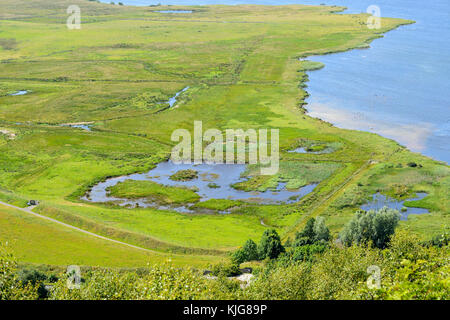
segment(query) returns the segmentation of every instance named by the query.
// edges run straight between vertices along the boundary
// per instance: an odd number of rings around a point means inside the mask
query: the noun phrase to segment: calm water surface
[[[264,192],[247,192],[234,189],[231,185],[244,180],[241,176],[245,169],[245,165],[239,164],[218,164],[214,165],[206,164],[175,164],[170,161],[160,163],[153,169],[146,173],[140,173],[124,176],[111,178],[94,186],[87,196],[83,197],[84,200],[95,202],[104,202],[115,201],[124,206],[128,205],[133,207],[137,202],[140,207],[153,207],[161,209],[172,209],[182,212],[189,212],[191,211],[187,205],[168,207],[159,205],[144,199],[134,199],[130,200],[111,197],[107,192],[107,188],[127,180],[134,180],[139,181],[146,180],[155,182],[163,185],[194,188],[201,198],[201,202],[211,199],[222,199],[243,200],[265,204],[291,203],[297,201],[302,197],[313,191],[317,184],[310,184],[296,190],[291,191],[285,189],[285,183],[280,183],[275,190],[268,190]],[[198,178],[187,181],[175,181],[170,179],[170,176],[180,170],[186,170],[191,169],[198,172]],[[211,187],[212,182],[216,187]]]
[[[416,194],[416,197],[410,198],[403,201],[394,199],[379,193],[374,194],[371,201],[361,206],[361,209],[366,211],[373,210],[379,210],[385,207],[399,211],[401,220],[406,220],[410,214],[425,214],[430,212],[426,209],[422,208],[409,207],[405,207],[404,204],[405,201],[415,201],[420,200],[426,197],[427,193],[420,192]]]

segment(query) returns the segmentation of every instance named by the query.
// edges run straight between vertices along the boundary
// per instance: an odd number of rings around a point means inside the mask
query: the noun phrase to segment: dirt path
[[[2,205],[16,209],[39,218],[47,220],[52,222],[83,233],[100,239],[116,243],[122,245],[152,253],[163,255],[165,253],[158,252],[148,249],[137,246],[123,242],[109,238],[90,232],[68,224],[64,223],[52,218],[36,213],[32,211],[36,206],[32,206],[25,208],[18,207],[4,202],[0,201],[0,205]]]

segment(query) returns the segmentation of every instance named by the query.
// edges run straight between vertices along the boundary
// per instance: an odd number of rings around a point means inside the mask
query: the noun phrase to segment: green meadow
[[[169,8],[193,10],[190,14],[169,15],[155,12],[169,7],[132,7],[103,4],[85,0],[0,0],[0,200],[23,208],[30,199],[40,200],[35,212],[100,235],[153,250],[149,253],[90,237],[0,205],[0,241],[7,241],[22,261],[37,264],[130,267],[171,259],[175,265],[201,265],[218,261],[250,238],[258,240],[267,228],[275,228],[285,240],[292,237],[312,217],[323,216],[332,233],[337,234],[360,206],[376,192],[399,198],[419,192],[428,192],[426,199],[404,205],[427,208],[431,214],[411,216],[399,226],[426,240],[448,228],[450,220],[450,166],[408,150],[396,142],[371,133],[340,129],[324,121],[308,116],[304,108],[308,77],[306,72],[324,67],[298,58],[366,47],[382,34],[411,21],[383,17],[381,29],[368,29],[367,14],[335,14],[344,8],[323,6],[173,6]],[[221,211],[232,207],[232,213],[186,213],[148,208],[123,208],[110,203],[96,204],[80,200],[93,185],[110,177],[148,171],[157,164],[168,159],[175,142],[171,141],[172,131],[181,128],[193,131],[194,121],[203,121],[203,129],[280,129],[280,172],[273,176],[260,176],[256,167],[249,165],[245,173],[249,179],[235,187],[246,191],[267,190],[284,181],[290,190],[317,182],[313,192],[289,205],[265,205],[213,199],[201,203],[193,190],[155,185],[151,182],[124,182],[110,189],[113,195],[132,199],[144,197],[166,203],[196,202],[196,208]],[[81,30],[69,30],[66,25],[68,5],[78,5],[81,10]],[[74,123],[88,123],[92,131],[66,126]],[[187,87],[170,109],[168,99]],[[300,153],[287,152],[299,146],[314,152]],[[28,94],[17,96],[9,95],[20,90],[27,90]]]
[[[74,264],[86,266],[114,267],[118,268],[133,267],[144,267],[150,264],[172,262],[180,265],[199,266],[204,266],[211,261],[211,257],[199,256],[164,254],[156,252],[149,252],[102,240],[36,217],[31,216],[21,211],[4,206],[0,206],[0,226],[2,231],[0,235],[0,241],[12,249],[19,261],[36,265],[40,264],[55,265],[67,265]]]

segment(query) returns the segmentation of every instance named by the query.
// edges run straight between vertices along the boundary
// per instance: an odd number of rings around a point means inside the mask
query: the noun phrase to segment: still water
[[[175,164],[170,161],[160,163],[153,169],[146,173],[138,173],[125,176],[111,178],[94,186],[88,194],[83,197],[84,200],[94,202],[109,202],[113,201],[123,206],[135,206],[137,202],[140,207],[153,207],[161,209],[172,209],[181,212],[188,212],[193,211],[186,205],[168,207],[157,204],[145,199],[134,199],[130,200],[126,199],[115,198],[109,195],[107,189],[121,182],[128,180],[142,181],[143,180],[152,181],[162,185],[195,188],[196,192],[201,197],[201,201],[205,201],[211,199],[221,199],[242,200],[266,204],[275,204],[296,202],[302,197],[313,191],[317,184],[310,184],[296,190],[287,190],[284,183],[280,183],[276,189],[262,192],[247,192],[235,189],[231,186],[238,182],[245,180],[242,176],[245,170],[245,165],[239,164],[200,164],[196,165],[192,164]],[[169,177],[180,170],[186,170],[188,169],[194,170],[198,172],[198,177],[188,181],[174,181]]]

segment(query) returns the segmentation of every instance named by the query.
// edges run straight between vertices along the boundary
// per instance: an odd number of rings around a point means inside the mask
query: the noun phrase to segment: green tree
[[[244,248],[239,248],[239,249],[233,252],[231,256],[232,263],[236,265],[239,265],[244,262],[247,261],[247,257],[243,249]]]
[[[326,227],[324,217],[318,217],[318,219],[310,218],[307,222],[304,229],[296,234],[294,245],[296,247],[313,244],[319,242],[328,242],[330,238],[330,233],[328,228]]]
[[[367,212],[362,211],[358,211],[344,229],[340,235],[340,238],[344,244],[349,246],[353,243],[358,244],[372,242],[374,246],[381,248],[385,248],[394,232],[400,217],[398,211],[384,207],[377,211],[371,210]]]
[[[239,265],[242,263],[247,261],[258,260],[258,250],[257,245],[253,240],[249,239],[245,243],[243,247],[235,251],[232,255],[232,262],[237,265]]]
[[[325,219],[322,217],[318,217],[315,221],[313,229],[314,233],[314,242],[318,242],[323,241],[328,242],[330,239],[330,232],[328,228],[325,224]]]
[[[268,229],[264,231],[264,232],[261,238],[258,248],[258,254],[260,259],[270,258],[271,259],[276,259],[280,253],[285,252],[285,249],[282,244],[279,236],[275,229]]]
[[[243,249],[244,252],[246,257],[246,261],[258,260],[258,250],[257,245],[253,240],[249,239],[250,240],[247,240],[242,249]]]

